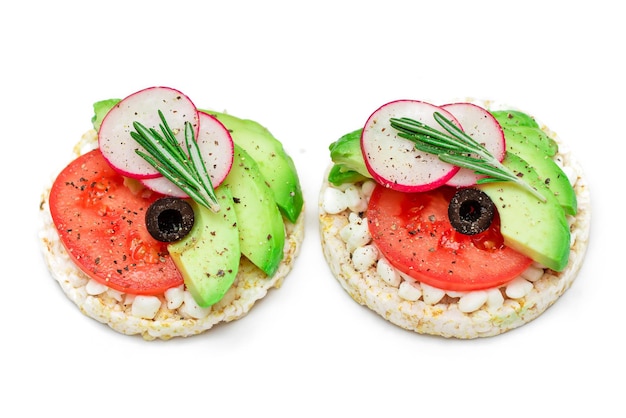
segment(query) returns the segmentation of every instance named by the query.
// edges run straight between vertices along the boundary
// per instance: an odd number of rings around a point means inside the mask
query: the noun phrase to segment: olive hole
[[[182,230],[182,214],[178,210],[170,209],[166,209],[158,215],[158,226],[159,230],[166,234],[177,233]]]
[[[146,226],[150,234],[157,240],[164,242],[170,242],[179,240],[185,237],[191,230],[195,220],[192,206],[186,200],[172,197],[166,197],[157,200],[151,204],[146,213]]]
[[[481,214],[481,206],[479,202],[475,201],[467,201],[462,203],[459,209],[459,214],[461,218],[465,221],[470,222],[476,222],[480,218]]]

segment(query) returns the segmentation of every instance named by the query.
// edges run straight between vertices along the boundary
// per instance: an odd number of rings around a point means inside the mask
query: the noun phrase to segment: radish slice
[[[230,171],[233,163],[234,155],[234,146],[232,138],[227,128],[214,117],[204,112],[198,111],[199,123],[199,131],[197,139],[198,146],[211,180],[213,187],[216,188],[222,183]],[[152,190],[162,194],[177,197],[184,198],[188,197],[187,194],[166,178],[162,176],[157,178],[141,179],[142,184]]]
[[[412,141],[397,136],[397,131],[390,126],[390,118],[408,117],[444,132],[432,115],[437,112],[456,123],[454,116],[442,108],[426,102],[410,100],[398,100],[383,105],[370,116],[363,130],[361,141],[361,147],[366,165],[369,172],[376,181],[382,185],[403,192],[417,192],[431,190],[444,184],[459,171],[459,167],[441,161],[436,155],[423,152],[416,149]]]
[[[154,178],[142,179],[138,180],[147,188],[158,193],[168,196],[180,198],[188,198],[189,196],[177,186],[165,177],[161,176]]]
[[[129,134],[134,131],[133,122],[137,121],[149,129],[153,128],[160,132],[159,126],[162,122],[158,114],[160,110],[179,143],[185,145],[185,122],[189,122],[194,125],[196,137],[198,132],[198,112],[192,101],[180,91],[166,87],[151,87],[135,93],[122,100],[104,117],[99,132],[99,146],[103,155],[112,167],[122,175],[137,179],[152,178],[162,176],[156,169],[135,152],[138,148],[144,150]]]
[[[459,122],[465,133],[481,144],[496,158],[501,162],[504,158],[506,149],[504,133],[500,125],[494,117],[486,109],[471,103],[453,103],[440,106],[444,109],[450,112]],[[458,173],[445,183],[446,185],[458,187],[466,187],[475,185],[477,181],[485,176],[477,174],[472,170],[461,168]]]

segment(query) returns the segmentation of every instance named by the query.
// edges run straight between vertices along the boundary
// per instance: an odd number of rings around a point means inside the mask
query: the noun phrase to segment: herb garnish
[[[467,168],[478,174],[488,176],[477,181],[477,184],[500,181],[512,181],[529,191],[541,201],[545,202],[546,198],[533,187],[524,181],[492,155],[487,149],[464,132],[448,119],[438,112],[434,112],[433,117],[449,134],[444,133],[416,120],[409,118],[390,118],[390,126],[399,131],[398,135],[415,143],[415,147],[421,151],[437,155],[440,160],[462,168]]]
[[[147,152],[137,149],[136,153],[142,157],[195,201],[215,212],[220,210],[210,177],[200,153],[191,122],[185,122],[185,143],[187,154],[179,143],[160,110],[158,114],[162,122],[159,126],[161,130],[160,134],[155,128],[147,128],[139,122],[134,122],[133,126],[136,131],[130,133],[131,137],[141,145]]]

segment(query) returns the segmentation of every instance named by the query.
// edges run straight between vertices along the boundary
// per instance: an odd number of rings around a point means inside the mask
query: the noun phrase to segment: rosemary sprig
[[[134,131],[130,133],[131,137],[147,151],[137,149],[136,153],[143,158],[165,177],[171,181],[195,201],[215,212],[220,210],[211,180],[199,150],[191,122],[185,122],[185,141],[186,153],[178,142],[162,113],[159,109],[158,113],[162,123],[159,127],[160,132],[153,128],[149,129],[137,121],[133,123]]]
[[[398,136],[413,141],[417,150],[437,155],[440,160],[462,168],[466,168],[486,177],[477,181],[478,184],[497,181],[512,181],[529,191],[541,201],[545,203],[546,199],[542,194],[519,177],[496,158],[483,146],[460,129],[453,123],[439,112],[434,112],[433,117],[447,133],[442,132],[414,119],[406,118],[391,118],[390,123],[393,128],[399,131]]]

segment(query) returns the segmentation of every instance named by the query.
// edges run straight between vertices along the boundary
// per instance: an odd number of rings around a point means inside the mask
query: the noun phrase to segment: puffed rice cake
[[[328,170],[322,183],[318,204],[319,223],[322,251],[332,273],[346,292],[357,302],[369,308],[388,321],[402,328],[419,333],[459,339],[470,339],[497,335],[521,326],[536,318],[555,302],[573,283],[581,267],[588,244],[591,218],[591,209],[589,192],[582,168],[572,155],[566,144],[552,131],[540,123],[541,128],[559,143],[559,152],[555,157],[564,169],[570,171],[578,201],[578,211],[575,217],[569,217],[571,236],[569,263],[561,273],[546,269],[531,281],[523,280],[524,285],[528,287],[523,297],[507,297],[507,286],[489,290],[490,297],[496,296],[500,303],[492,304],[486,301],[477,309],[468,312],[460,307],[465,294],[460,292],[444,292],[415,282],[409,287],[412,298],[404,294],[409,279],[403,279],[399,286],[384,280],[377,271],[376,262],[366,268],[356,268],[352,260],[352,254],[340,233],[350,222],[350,216],[367,216],[363,211],[359,214],[348,209],[338,213],[328,213],[324,208],[324,194],[332,186],[327,180]],[[514,109],[489,102],[465,99],[489,109]],[[510,286],[517,286],[518,282],[512,282]]]
[[[279,288],[292,268],[299,253],[304,236],[304,209],[295,224],[285,221],[285,231],[286,235],[283,261],[274,276],[269,278],[243,256],[241,260],[239,270],[234,283],[222,299],[210,308],[201,308],[196,305],[188,292],[184,292],[183,302],[175,308],[169,308],[167,299],[163,295],[158,297],[160,304],[154,317],[147,318],[133,314],[133,295],[125,295],[107,288],[102,293],[94,294],[93,287],[99,287],[72,262],[60,240],[50,214],[48,203],[50,185],[42,193],[40,208],[41,224],[39,238],[41,242],[44,258],[53,278],[57,281],[68,298],[87,316],[107,325],[117,332],[128,335],[140,335],[146,340],[168,340],[175,337],[186,337],[203,333],[219,323],[234,321],[245,316],[257,301],[265,297],[270,289]],[[96,146],[97,136],[94,131],[88,131],[73,151],[76,157]]]

